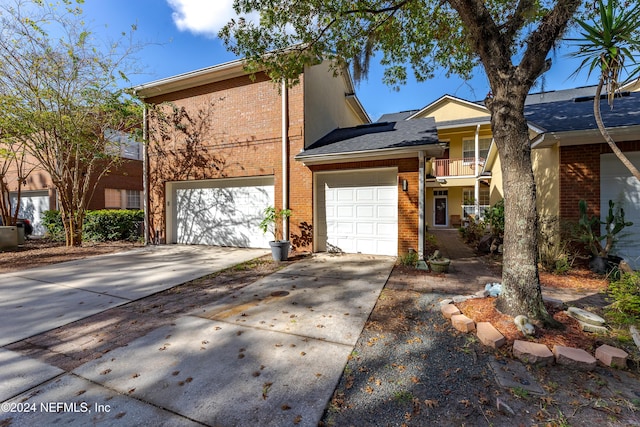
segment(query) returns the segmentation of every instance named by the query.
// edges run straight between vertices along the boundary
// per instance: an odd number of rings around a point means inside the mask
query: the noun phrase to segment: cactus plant
[[[605,222],[594,216],[589,217],[587,211],[587,204],[585,200],[580,200],[579,205],[579,219],[578,223],[579,233],[579,240],[586,244],[594,257],[607,257],[612,249],[617,239],[616,235],[626,228],[634,224],[625,220],[624,209],[620,208],[616,209],[613,201],[609,200],[609,207]],[[600,236],[600,225],[604,225],[604,234]]]

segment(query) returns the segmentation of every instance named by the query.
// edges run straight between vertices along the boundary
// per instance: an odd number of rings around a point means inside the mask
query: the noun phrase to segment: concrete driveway
[[[177,246],[152,246],[114,254],[105,255],[18,272],[5,274],[0,277],[0,347],[89,316],[97,313],[161,291],[220,270],[266,254],[267,250],[194,246]]]
[[[13,386],[11,390],[0,389],[3,410],[31,405],[37,410],[0,414],[0,421],[10,418],[13,426],[60,423],[67,425],[140,425],[281,426],[285,425],[316,426],[339,380],[345,365],[391,271],[396,258],[355,255],[320,255],[297,262],[278,272],[259,280],[212,304],[179,318],[170,325],[162,327],[68,373],[58,372],[40,364],[29,368],[41,372],[38,380],[32,377],[30,385]],[[11,369],[22,373],[21,365],[34,362],[12,352],[0,352],[0,373]],[[53,414],[42,411],[42,403],[64,402],[68,406]],[[7,380],[0,374],[0,384]]]

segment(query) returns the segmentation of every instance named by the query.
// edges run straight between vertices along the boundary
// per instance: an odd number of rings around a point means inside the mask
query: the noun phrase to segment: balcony
[[[477,176],[480,171],[476,172],[476,163],[475,158],[471,157],[466,158],[436,159],[433,165],[433,173],[436,178]],[[479,158],[478,162],[480,169],[484,166],[485,158]]]

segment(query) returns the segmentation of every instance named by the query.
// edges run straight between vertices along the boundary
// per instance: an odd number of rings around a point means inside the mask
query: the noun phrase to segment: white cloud
[[[220,29],[233,18],[238,17],[233,9],[233,0],[167,0],[168,5],[173,9],[172,18],[177,28],[181,31],[189,31],[196,34],[201,34],[210,37],[215,37]]]

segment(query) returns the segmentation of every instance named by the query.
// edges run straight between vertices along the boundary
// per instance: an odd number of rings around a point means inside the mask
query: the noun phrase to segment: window
[[[105,189],[105,209],[141,209],[141,191],[139,190]]]
[[[475,158],[475,139],[464,139],[463,142],[463,159],[471,159]],[[489,148],[491,144],[492,138],[479,138],[479,158],[486,159],[488,155]]]
[[[116,189],[111,189],[107,188],[105,191],[105,209],[121,209],[121,197],[120,190]]]
[[[475,205],[474,188],[464,188],[463,191],[463,215],[465,218],[471,215],[475,214]],[[478,202],[480,218],[484,216],[484,212],[490,207],[490,190],[487,188],[479,188],[479,198]]]
[[[126,204],[127,209],[140,209],[141,207],[141,202],[140,191],[138,190],[126,190],[127,206]]]

